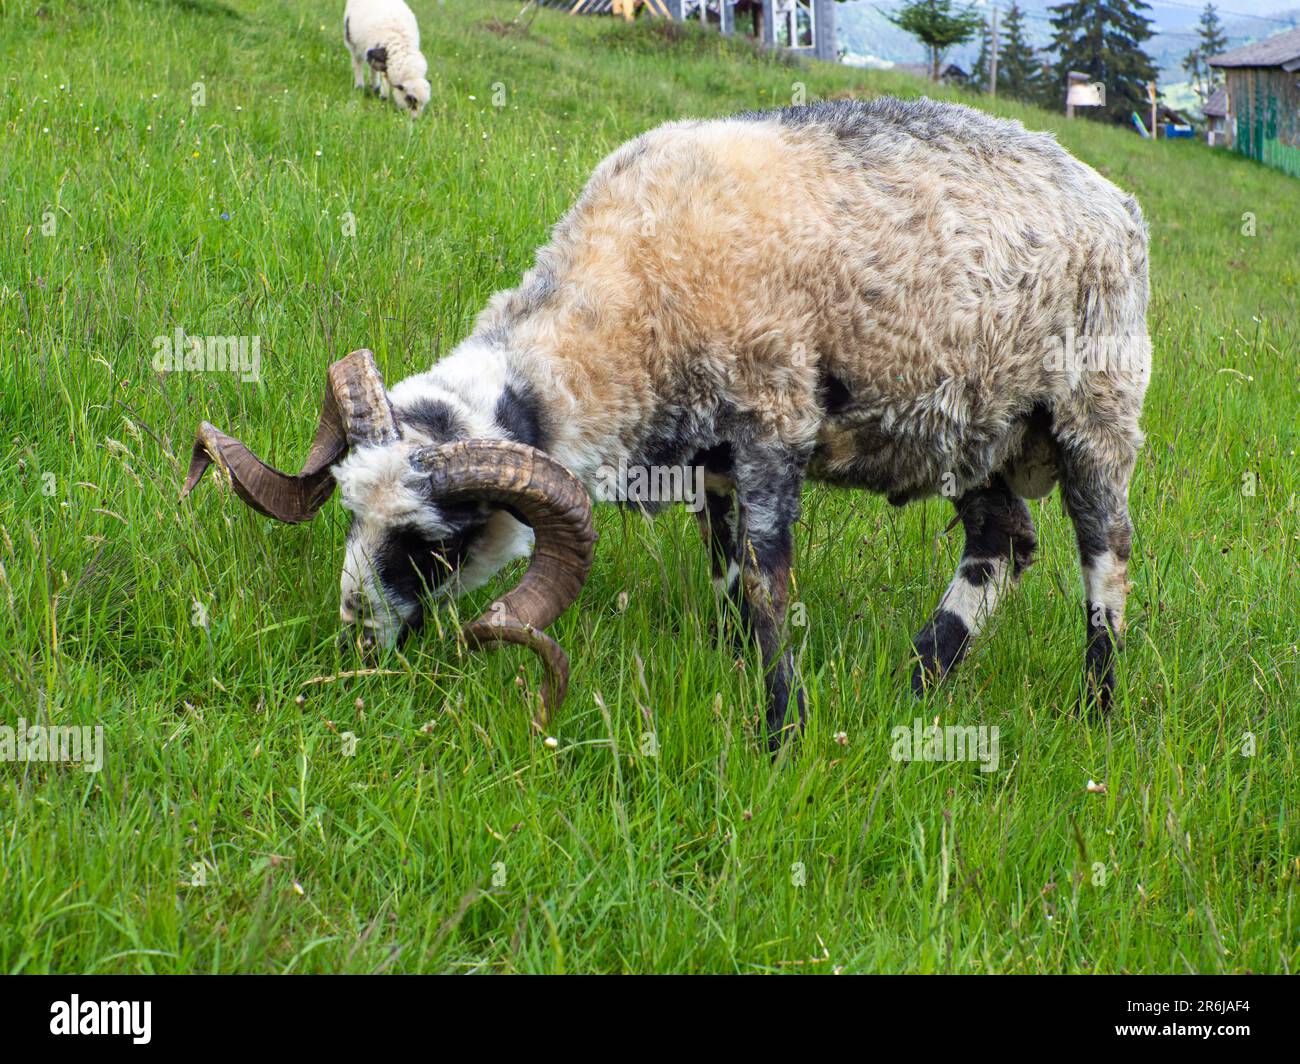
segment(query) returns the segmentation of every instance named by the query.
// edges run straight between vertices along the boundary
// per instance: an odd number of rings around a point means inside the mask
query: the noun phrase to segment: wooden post
[[[1155,80],[1148,83],[1148,91],[1151,104],[1151,136],[1153,140],[1157,139],[1157,89]]]

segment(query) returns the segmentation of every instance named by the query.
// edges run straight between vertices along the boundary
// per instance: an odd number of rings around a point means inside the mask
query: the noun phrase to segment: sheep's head
[[[399,84],[393,84],[392,100],[399,110],[410,112],[413,116],[418,117],[428,103],[431,96],[431,85],[425,77],[416,77],[405,80]]]
[[[341,617],[364,644],[391,645],[422,623],[427,599],[457,593],[482,583],[508,559],[527,552],[530,528],[537,544],[533,560],[519,584],[461,632],[468,646],[479,648],[506,642],[527,646],[540,655],[546,668],[543,712],[564,701],[569,664],[561,648],[542,631],[576,599],[590,566],[594,538],[588,496],[576,479],[541,451],[519,443],[473,438],[431,445],[402,431],[370,352],[362,350],[331,365],[317,433],[302,471],[292,476],[266,466],[241,443],[205,422],[198,432],[182,497],[194,488],[209,465],[215,462],[243,501],[262,514],[291,524],[310,520],[339,485],[344,505],[352,514],[341,581]]]

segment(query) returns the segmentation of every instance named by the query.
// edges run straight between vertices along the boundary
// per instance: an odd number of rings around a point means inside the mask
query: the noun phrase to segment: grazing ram
[[[403,0],[348,0],[345,10],[344,39],[352,58],[355,88],[364,89],[366,84],[365,68],[370,67],[376,89],[383,99],[389,98],[391,88],[394,105],[418,116],[431,98],[431,87],[427,77],[427,62],[421,51],[418,25],[414,14]]]
[[[206,422],[196,443],[186,491],[216,458],[247,503],[290,522],[310,518],[337,484],[352,518],[342,578],[342,617],[385,645],[421,624],[427,598],[473,589],[537,538],[535,557],[521,584],[466,632],[476,646],[506,640],[531,646],[547,660],[549,703],[562,700],[568,664],[541,630],[577,597],[593,551],[588,495],[609,467],[703,466],[708,495],[699,517],[717,584],[735,603],[766,664],[768,741],[798,726],[804,708],[783,634],[796,517],[805,478],[883,493],[895,504],[939,493],[952,497],[967,538],[959,568],[936,611],[915,639],[918,692],[954,666],[1003,593],[1031,561],[1037,538],[1024,498],[1045,495],[1058,480],[1078,537],[1086,603],[1085,696],[1105,710],[1112,699],[1114,647],[1122,630],[1131,534],[1126,490],[1142,438],[1138,421],[1150,368],[1146,230],[1136,202],[1044,136],[956,104],[878,99],[668,124],[623,145],[602,163],[517,288],[494,295],[469,336],[439,363],[386,391],[366,351],[332,366],[325,413],[307,467],[296,477],[275,472]]]

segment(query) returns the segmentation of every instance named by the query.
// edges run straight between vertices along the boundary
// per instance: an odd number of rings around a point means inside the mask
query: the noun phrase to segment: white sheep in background
[[[427,601],[477,587],[536,536],[533,563],[521,582],[465,633],[471,646],[513,641],[534,648],[548,664],[550,705],[563,700],[567,660],[543,630],[577,598],[593,555],[589,503],[609,470],[704,470],[701,522],[715,577],[764,655],[769,740],[775,747],[804,714],[784,627],[795,530],[805,478],[883,493],[896,505],[938,493],[953,499],[966,536],[961,563],[938,608],[914,639],[918,694],[949,672],[1033,555],[1037,538],[1025,498],[1044,496],[1057,482],[1076,532],[1086,598],[1085,700],[1103,710],[1110,706],[1132,544],[1127,493],[1142,437],[1138,421],[1149,376],[1147,233],[1137,202],[1045,136],[953,103],[886,100],[836,102],[663,126],[627,143],[602,162],[517,287],[494,296],[467,339],[429,370],[387,389],[367,351],[336,362],[313,449],[300,475],[282,474],[206,422],[193,451],[187,492],[214,460],[244,501],[272,518],[307,521],[338,486],[352,518],[341,584],[343,620],[379,643],[395,643],[424,621]]]
[[[426,76],[428,64],[420,49],[419,30],[415,15],[403,0],[348,0],[345,11],[344,38],[352,57],[355,88],[364,88],[366,84],[365,69],[368,64],[374,74],[374,86],[382,98],[389,99],[391,87],[394,104],[418,116],[429,101],[432,89]]]

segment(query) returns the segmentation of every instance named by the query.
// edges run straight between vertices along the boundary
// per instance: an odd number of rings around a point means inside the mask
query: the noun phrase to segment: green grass
[[[494,290],[514,283],[600,157],[659,121],[835,95],[925,91],[905,77],[784,64],[694,33],[674,43],[648,28],[543,11],[525,37],[483,28],[514,15],[514,4],[418,1],[435,96],[419,123],[353,92],[335,4],[291,0],[0,0],[0,54],[8,55],[0,104],[0,711],[3,719],[103,726],[106,760],[97,776],[71,764],[0,763],[0,970],[15,972],[334,971],[1295,971],[1300,964],[1297,588],[1300,182],[1196,143],[1164,143],[999,102],[1139,196],[1151,225],[1155,374],[1144,419],[1149,438],[1133,483],[1134,584],[1118,706],[1106,726],[1070,715],[1082,654],[1081,596],[1073,538],[1055,497],[1033,504],[1043,553],[957,677],[922,705],[908,694],[909,639],[948,581],[961,543],[942,500],[895,511],[877,497],[809,491],[798,539],[797,589],[808,623],[792,630],[810,700],[811,726],[796,755],[773,766],[754,736],[762,699],[757,666],[715,647],[716,608],[692,519],[600,513],[597,561],[580,602],[555,628],[573,658],[574,685],[545,745],[526,723],[537,665],[514,651],[462,660],[445,621],[384,662],[382,674],[303,685],[358,665],[335,645],[344,515],[335,501],[308,527],[273,526],[209,483],[178,507],[177,487],[196,423],[209,417],[282,467],[296,468],[310,441],[326,363],[368,345],[391,383],[450,349]],[[889,729],[917,717],[1000,728],[1000,767],[893,762]],[[262,379],[152,371],[153,339],[175,329],[261,337]]]

